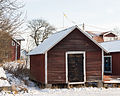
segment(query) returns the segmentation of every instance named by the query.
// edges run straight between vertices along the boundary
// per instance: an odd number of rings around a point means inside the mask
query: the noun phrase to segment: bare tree
[[[113,28],[112,30],[116,35],[120,35],[120,29],[117,27]]]
[[[35,19],[28,22],[28,27],[31,31],[31,35],[30,35],[34,40],[36,46],[37,46],[47,38],[48,38],[49,35],[53,33],[54,30],[55,32],[55,28],[52,26],[46,21],[42,19]]]
[[[20,3],[18,3],[18,0],[0,0],[0,30],[4,32],[9,32],[11,34],[15,34],[20,28],[20,27],[23,23],[24,19],[22,19],[23,17],[22,16],[23,12],[20,10],[24,5]]]

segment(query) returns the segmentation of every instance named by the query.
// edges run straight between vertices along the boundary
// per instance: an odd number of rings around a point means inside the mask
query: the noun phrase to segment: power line
[[[92,27],[98,29],[106,30],[108,28],[104,28],[93,25],[87,25],[85,26]]]
[[[83,22],[83,24],[79,24],[79,25],[74,21],[72,20],[63,12],[63,29],[64,27],[64,18],[67,18],[65,19],[71,22],[71,23],[76,25],[81,26],[82,26],[82,29],[85,30],[85,26],[86,26],[98,29],[105,30],[110,30],[108,28],[104,28],[93,25],[84,24]],[[59,29],[60,29],[60,28],[59,27]]]

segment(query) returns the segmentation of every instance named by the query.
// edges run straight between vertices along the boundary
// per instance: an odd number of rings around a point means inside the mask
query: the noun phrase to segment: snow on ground
[[[18,94],[13,93],[15,92],[4,91],[0,92],[0,96],[120,96],[120,88],[107,88],[109,89],[101,88],[85,87],[83,88],[74,88],[66,89],[68,88],[56,89],[51,89],[45,88],[47,89],[42,89],[38,88],[38,87],[34,82],[30,81],[28,77],[23,76],[23,78],[22,79],[14,76],[14,74],[10,73],[7,72],[7,69],[6,71],[6,75],[8,80],[11,85],[15,85],[18,87],[16,88],[22,87],[27,89],[28,91],[29,92],[25,91],[19,91]],[[17,64],[14,65],[10,65],[10,66],[14,66],[15,70],[16,69],[15,65],[17,66]],[[24,82],[27,81],[26,83]]]
[[[107,89],[101,88],[78,88],[64,89],[41,89],[33,88],[29,88],[29,92],[27,93],[21,93],[14,95],[17,96],[120,96],[120,89],[118,88],[111,88]],[[13,96],[13,95],[8,93],[2,92],[1,91],[0,96]]]
[[[24,91],[17,93],[19,94],[15,94],[15,96],[120,96],[120,88],[107,88],[109,89],[101,88],[86,87],[84,88],[74,88],[66,89],[68,88],[56,89],[51,89],[45,88],[47,89],[41,89],[36,86],[36,84],[35,84],[31,81],[28,80],[28,78],[27,76],[26,78],[28,81],[28,85],[25,85],[24,82],[19,79],[13,76],[15,75],[8,73],[6,73],[6,75],[11,84],[16,84],[18,86],[22,86],[28,89],[28,93],[26,92],[22,92]],[[0,94],[0,96],[13,96],[13,94],[11,93],[7,93],[9,92],[2,91]]]
[[[6,86],[10,86],[9,81],[8,83],[7,78],[4,70],[1,66],[0,69],[0,87]]]
[[[0,69],[0,79],[1,77],[6,78],[6,75],[4,70],[1,66]]]

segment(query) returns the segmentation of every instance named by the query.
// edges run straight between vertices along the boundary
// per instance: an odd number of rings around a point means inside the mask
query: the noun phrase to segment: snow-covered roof
[[[11,39],[14,41],[19,45],[22,45],[15,39]]]
[[[105,35],[103,36],[110,34],[112,34],[116,36],[118,35],[112,31],[107,31],[109,32],[105,32],[102,34],[100,35]]]
[[[64,38],[76,28],[78,29],[90,39],[97,45],[106,52],[108,52],[106,50],[99,45],[96,41],[92,39],[92,37],[89,33],[85,32],[82,30],[76,25],[76,26],[71,27],[64,30],[60,31],[56,33],[55,33],[45,40],[43,41],[45,42],[43,42],[38,46],[30,52],[27,54],[30,55],[43,54],[49,50],[54,46],[60,41]]]
[[[99,43],[101,46],[109,52],[120,52],[120,40],[116,40],[112,41],[109,41],[101,43]]]
[[[87,32],[91,35],[93,36],[97,36],[104,35],[104,36],[110,34],[111,33],[115,35],[116,36],[118,36],[114,33],[116,32],[110,31],[103,32],[97,31],[85,31]]]
[[[21,40],[19,41],[25,41],[25,40],[22,36],[18,35],[14,35],[13,37],[12,35],[12,38],[16,43],[20,45],[21,44],[17,41]]]
[[[13,39],[18,40],[24,41],[25,39],[21,36],[19,35],[15,35],[14,34]]]
[[[55,33],[45,40],[43,41],[45,42],[43,42],[37,47],[27,54],[30,55],[39,54],[43,54],[44,53],[57,43],[61,40],[63,39],[63,37],[67,36],[71,31],[75,29],[75,27],[71,27],[69,28]]]
[[[104,32],[96,31],[85,31],[88,33],[93,36],[98,36]]]

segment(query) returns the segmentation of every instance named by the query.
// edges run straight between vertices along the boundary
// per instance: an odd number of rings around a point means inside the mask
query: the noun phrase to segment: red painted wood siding
[[[45,55],[43,54],[39,55],[34,55],[30,56],[30,73],[31,77],[30,75],[31,79],[32,79],[39,82],[44,84],[45,82]]]
[[[17,47],[17,60],[21,59],[20,58],[20,50],[21,48],[19,47],[22,47],[13,40],[11,43],[11,57],[12,55],[11,60],[14,61],[16,60],[16,45]],[[12,42],[16,43],[15,44],[15,46],[12,46]]]
[[[11,60],[14,61],[15,61],[16,51],[16,42],[14,47],[13,45],[12,47],[12,42],[14,42],[13,40],[10,45],[11,45],[11,57],[12,55]]]
[[[20,49],[21,49],[19,44],[18,46],[17,44],[17,60],[20,60]]]
[[[116,35],[111,33],[108,34],[103,37],[116,37]]]
[[[65,38],[56,45],[50,50],[48,52],[48,64],[47,69],[48,67],[47,73],[48,83],[51,84],[66,83],[66,62],[65,53],[68,51],[85,51],[86,53],[86,71],[87,81],[96,80],[101,80],[102,76],[102,52],[100,48],[89,39],[77,29],[76,29]]]
[[[102,53],[103,52],[99,51],[92,52],[94,51],[90,52],[87,52],[86,55],[86,73],[87,81],[94,81],[101,80],[101,79],[102,73],[101,75],[102,71]]]
[[[117,53],[111,53],[106,55],[111,55],[112,57],[112,74],[110,75],[120,75],[120,52],[115,52]]]

